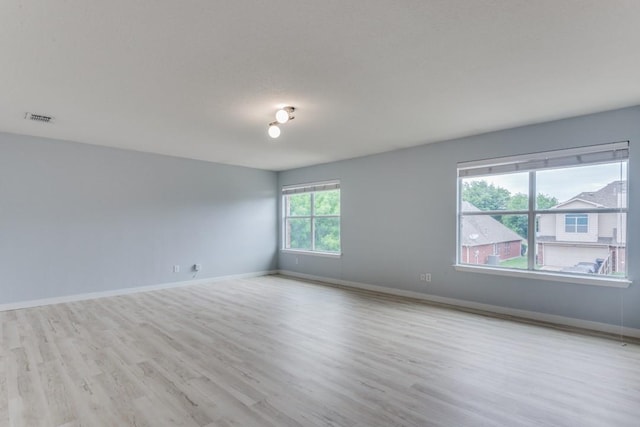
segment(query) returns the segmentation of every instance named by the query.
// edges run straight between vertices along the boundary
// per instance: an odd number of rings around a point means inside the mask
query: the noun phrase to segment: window
[[[282,191],[283,197],[283,249],[333,254],[341,253],[340,228],[340,181],[327,182],[284,187]]]
[[[458,181],[459,189],[457,265],[478,267],[522,271],[547,275],[617,279],[625,279],[627,275],[627,192],[628,142],[622,142],[506,158],[458,163]]]
[[[588,214],[565,214],[565,232],[570,233],[588,233]]]

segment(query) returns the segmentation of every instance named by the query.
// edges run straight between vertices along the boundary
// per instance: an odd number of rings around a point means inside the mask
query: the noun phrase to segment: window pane
[[[286,227],[285,234],[285,248],[290,249],[300,249],[311,250],[311,218],[287,218],[285,226]]]
[[[315,211],[315,215],[340,215],[340,190],[332,190],[330,191],[326,191],[316,192],[314,196],[315,202],[315,206],[314,207]]]
[[[513,210],[528,210],[528,173],[522,172],[500,175],[490,176],[486,176],[479,178],[466,178],[462,179],[462,211]]]
[[[340,252],[340,222],[339,218],[316,218],[314,223],[315,229],[315,248],[317,251],[332,252]]]
[[[547,209],[551,208],[562,209],[595,208],[617,208],[626,207],[627,194],[626,183],[626,161],[612,163],[565,168],[561,169],[540,171],[536,173],[537,203],[537,209]]]
[[[287,202],[287,207],[286,216],[306,216],[311,215],[311,193],[300,193],[302,194],[297,194],[286,196]]]
[[[465,216],[461,217],[460,242],[460,262],[466,264],[478,264],[509,268],[528,269],[526,253],[527,249],[526,241],[528,234],[528,215],[502,215],[500,221],[488,215],[481,215]]]
[[[538,217],[538,231],[536,239],[536,260],[537,266],[540,270],[560,272],[564,273],[618,276],[626,277],[626,213],[611,213],[573,214],[560,212],[556,214],[543,214]]]
[[[588,214],[564,214],[565,222],[565,233],[588,233]]]

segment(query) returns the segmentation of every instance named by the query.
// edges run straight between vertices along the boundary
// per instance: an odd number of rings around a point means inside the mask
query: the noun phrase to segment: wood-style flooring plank
[[[275,275],[63,304],[0,313],[0,426],[55,427],[95,426],[279,427],[524,426],[640,426],[640,345],[631,341],[625,347],[613,339],[452,309],[414,300],[299,281]]]

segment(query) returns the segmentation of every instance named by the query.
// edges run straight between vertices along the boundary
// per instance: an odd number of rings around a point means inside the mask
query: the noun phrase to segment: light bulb
[[[268,133],[271,138],[275,138],[274,139],[279,137],[281,132],[279,127],[275,124],[271,124],[268,129]]]
[[[281,124],[282,124],[286,123],[289,119],[289,112],[285,109],[281,109],[276,112],[276,113],[275,117],[277,122]]]

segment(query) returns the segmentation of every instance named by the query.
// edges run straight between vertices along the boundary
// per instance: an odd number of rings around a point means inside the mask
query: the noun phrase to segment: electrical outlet
[[[299,259],[296,255],[295,260],[295,264],[298,265],[299,263]]]
[[[420,281],[429,282],[431,282],[431,273],[421,273],[419,277]]]
[[[173,272],[176,273],[180,272],[180,266],[178,265],[174,265],[173,268]]]

